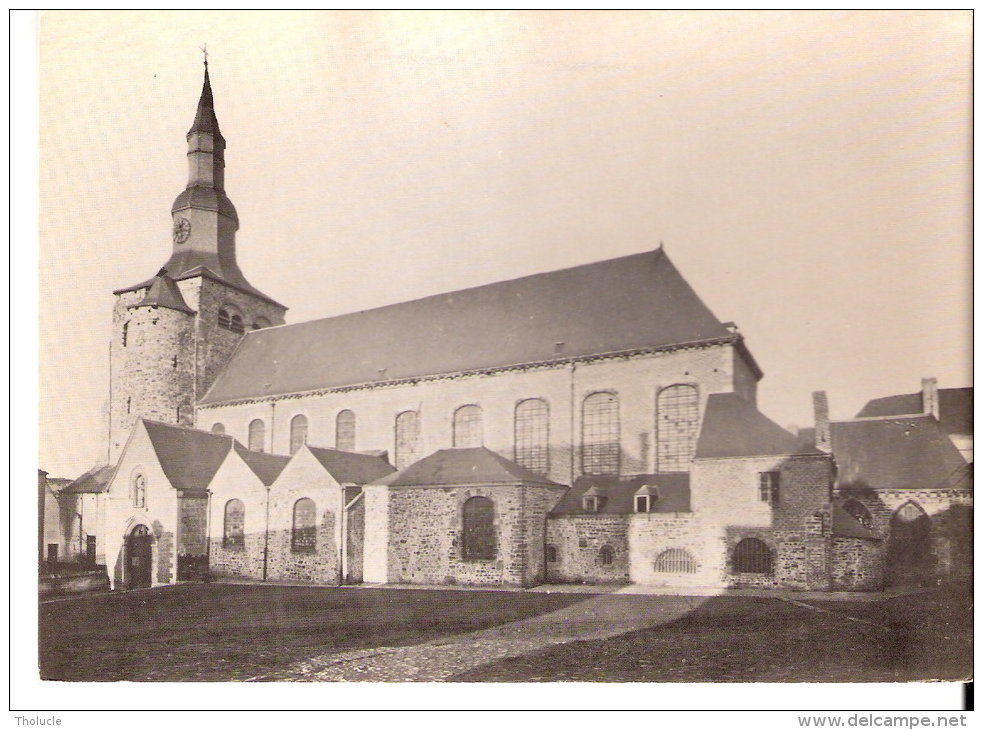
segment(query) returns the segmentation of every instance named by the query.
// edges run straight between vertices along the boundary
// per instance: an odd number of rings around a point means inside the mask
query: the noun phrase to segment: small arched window
[[[843,505],[843,509],[865,527],[871,529],[873,525],[872,515],[865,505],[855,498],[849,498]]]
[[[336,419],[336,449],[344,451],[354,451],[356,446],[356,417],[353,411],[346,409],[338,413]]]
[[[232,314],[229,329],[235,333],[240,334],[244,334],[244,326],[242,317],[238,314]]]
[[[752,538],[744,538],[734,548],[732,563],[734,572],[767,575],[774,575],[773,555],[771,550],[766,543],[758,539]]]
[[[464,560],[490,560],[496,557],[496,544],[494,524],[494,505],[488,497],[477,496],[469,499],[464,503],[462,519],[463,547],[462,553]]]
[[[225,435],[225,428],[224,424],[220,422],[217,422],[212,425],[211,429],[211,433],[218,435]]]
[[[271,322],[264,317],[258,317],[253,321],[252,329],[255,330],[266,328],[271,326]]]
[[[672,548],[664,551],[657,556],[654,567],[656,572],[667,573],[696,573],[696,562],[691,554],[685,550],[676,548]]]
[[[248,446],[249,450],[264,452],[265,442],[265,425],[262,419],[255,419],[249,424],[248,433]]]
[[[218,314],[218,323],[219,327],[226,329],[231,329],[231,315],[229,311],[225,308],[220,308]]]
[[[483,434],[482,411],[480,407],[472,404],[459,407],[453,414],[453,446],[459,448],[470,448],[483,446]]]
[[[597,392],[584,398],[582,409],[582,469],[585,474],[596,475],[620,473],[620,426],[619,405],[617,396],[608,392]]]
[[[291,548],[292,552],[314,552],[316,547],[316,507],[314,501],[308,498],[301,498],[294,504]]]
[[[135,507],[142,508],[146,506],[146,478],[141,472],[135,475],[133,482],[133,502]]]
[[[552,544],[546,544],[546,559],[548,563],[554,563],[558,562],[558,551],[556,546]]]
[[[244,503],[238,499],[232,499],[227,502],[225,506],[224,518],[223,547],[227,549],[240,549],[244,547]]]
[[[606,566],[611,566],[614,561],[614,549],[609,545],[603,545],[599,551],[599,557],[601,565]]]
[[[290,427],[290,445],[289,450],[291,455],[297,452],[307,441],[308,429],[308,421],[305,415],[299,414],[291,418]]]
[[[419,414],[415,411],[405,411],[397,415],[395,423],[395,467],[400,470],[419,460],[419,438],[420,434],[419,423]]]
[[[535,473],[545,476],[549,471],[549,408],[546,402],[537,398],[522,400],[516,407],[514,419],[515,462]]]
[[[657,432],[658,466],[659,471],[668,472],[687,471],[695,452],[699,421],[699,401],[696,387],[691,385],[678,384],[664,388],[659,392],[657,400]]]

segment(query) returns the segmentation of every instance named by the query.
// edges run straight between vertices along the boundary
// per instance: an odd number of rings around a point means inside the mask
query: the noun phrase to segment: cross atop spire
[[[198,48],[203,52],[204,61],[204,65],[207,69],[208,64],[208,60],[207,43],[202,46]]]

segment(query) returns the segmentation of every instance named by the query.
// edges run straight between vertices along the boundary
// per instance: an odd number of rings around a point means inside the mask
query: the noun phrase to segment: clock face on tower
[[[178,244],[185,242],[189,238],[191,230],[191,224],[189,220],[185,218],[176,218],[174,221],[173,229],[172,233],[174,242]]]

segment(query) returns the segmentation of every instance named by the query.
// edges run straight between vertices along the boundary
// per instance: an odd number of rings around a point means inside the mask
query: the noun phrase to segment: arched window
[[[395,423],[395,465],[397,469],[403,469],[419,459],[419,414],[415,411],[405,411],[397,415]]]
[[[225,504],[224,518],[223,547],[227,549],[240,549],[244,547],[244,503],[238,499],[232,499]]]
[[[698,394],[695,386],[679,384],[670,386],[659,391],[657,402],[657,426],[658,470],[663,472],[688,471],[691,460],[694,456],[699,422],[699,407]]]
[[[656,558],[654,567],[656,572],[667,573],[696,573],[696,563],[692,555],[686,550],[675,548],[671,548],[660,553]]]
[[[534,398],[521,401],[516,407],[514,428],[515,434],[515,462],[535,473],[545,476],[549,471],[549,406],[544,400]]]
[[[453,421],[453,446],[466,448],[483,446],[483,436],[482,409],[476,405],[466,405],[460,407],[454,412]]]
[[[137,473],[133,480],[133,502],[135,507],[142,508],[146,506],[146,477],[141,473]]]
[[[477,496],[469,499],[464,503],[462,521],[463,548],[462,552],[464,560],[487,560],[494,559],[496,554],[496,544],[494,524],[494,506],[491,500],[485,497]]]
[[[547,562],[552,563],[558,562],[558,551],[556,546],[552,544],[546,544],[546,558]]]
[[[928,581],[934,576],[936,559],[931,546],[931,520],[921,506],[913,501],[907,501],[895,511],[889,522],[889,533],[885,561],[889,584],[893,585],[914,584]]]
[[[582,469],[585,474],[618,474],[620,470],[620,428],[619,405],[617,396],[608,392],[592,393],[584,399],[582,411]]]
[[[218,323],[219,327],[226,329],[231,329],[231,315],[229,311],[225,308],[220,308],[218,314]]]
[[[314,501],[308,498],[301,498],[294,504],[291,548],[292,552],[314,552],[316,547],[316,507]]]
[[[858,521],[862,525],[870,530],[873,525],[872,515],[865,505],[855,498],[851,498],[842,504],[844,510]]]
[[[305,415],[299,414],[291,418],[290,427],[290,442],[289,451],[291,455],[297,452],[307,441],[308,427],[308,421]]]
[[[606,566],[612,565],[614,561],[614,549],[609,545],[603,545],[599,551],[599,557],[601,565]]]
[[[336,419],[336,449],[346,451],[354,451],[356,446],[356,418],[353,411],[346,409],[338,413]]]
[[[123,326],[122,331],[122,347],[127,347],[128,337],[128,332],[129,322],[125,322]]]
[[[249,424],[248,433],[248,446],[249,450],[264,452],[265,440],[265,423],[260,419],[255,419]]]
[[[734,548],[732,563],[734,572],[741,573],[749,573],[767,575],[773,575],[774,571],[773,562],[773,553],[766,543],[758,539],[752,538],[744,538]]]
[[[244,334],[244,326],[242,317],[238,314],[232,314],[229,329],[234,332],[240,334]]]
[[[220,422],[217,422],[212,425],[211,429],[211,433],[219,435],[225,435],[225,428],[224,424]]]
[[[257,317],[254,321],[252,327],[253,331],[271,326],[271,322],[264,317]]]

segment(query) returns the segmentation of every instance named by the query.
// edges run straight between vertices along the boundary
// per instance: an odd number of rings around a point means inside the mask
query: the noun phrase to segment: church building
[[[224,190],[225,140],[220,130],[206,64],[202,93],[188,137],[189,179],[172,206],[172,253],[156,276],[115,291],[111,353],[109,458],[98,550],[117,589],[220,578],[324,584],[393,583],[530,586],[543,583],[642,583],[672,588],[750,586],[826,589],[883,586],[893,499],[873,522],[846,501],[850,489],[840,463],[862,463],[851,426],[829,423],[824,395],[816,394],[817,427],[806,441],[777,425],[756,408],[757,385],[763,374],[736,325],[717,319],[689,285],[662,246],[655,250],[319,320],[285,325],[286,307],[250,284],[236,263],[237,211]],[[951,540],[940,532],[928,544],[927,570],[954,571]],[[938,449],[938,418],[927,417],[917,426]],[[954,454],[939,455],[947,469]],[[960,451],[942,434],[958,460]]]

